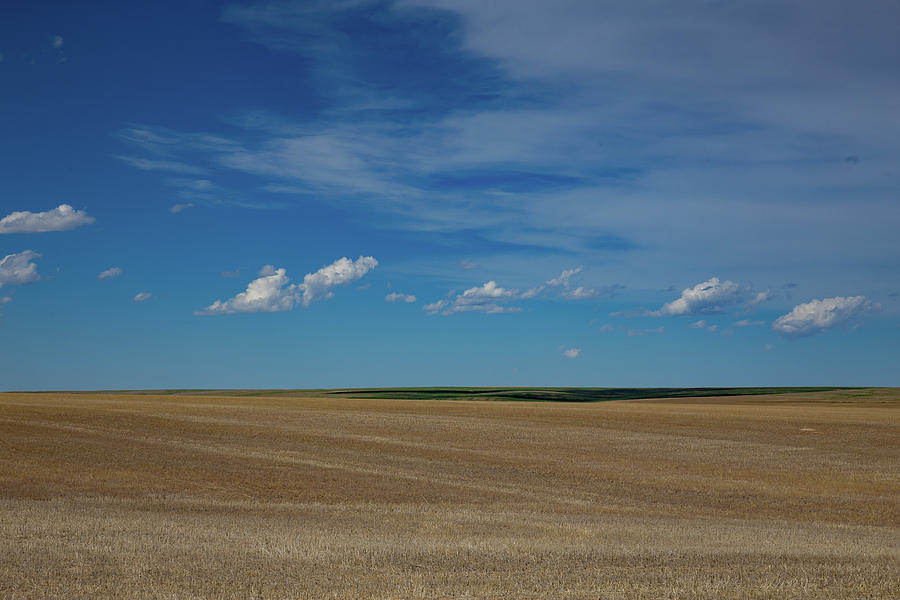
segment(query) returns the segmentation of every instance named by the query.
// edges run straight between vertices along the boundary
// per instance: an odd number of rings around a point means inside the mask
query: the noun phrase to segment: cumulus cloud
[[[737,284],[729,280],[721,281],[717,277],[713,277],[707,281],[697,284],[693,287],[684,289],[679,298],[663,305],[659,310],[647,312],[646,316],[676,316],[683,315],[687,316],[722,313],[728,308],[742,303],[757,304],[768,298],[768,291],[755,293],[750,286]]]
[[[302,283],[290,284],[285,269],[267,265],[259,271],[257,279],[251,281],[246,290],[225,301],[218,300],[195,314],[202,315],[231,314],[245,312],[276,312],[292,310],[298,303],[307,307],[313,302],[330,298],[334,295],[331,290],[335,287],[348,284],[359,279],[379,263],[372,257],[360,257],[355,261],[344,257],[312,273],[305,275]]]
[[[443,300],[423,306],[423,309],[430,314],[440,312],[445,315],[461,312],[482,312],[486,314],[496,314],[512,312],[520,312],[520,308],[512,306],[503,306],[502,303],[516,299],[518,295],[518,290],[512,289],[506,289],[497,285],[495,281],[491,280],[480,286],[473,287],[456,296],[452,301]]]
[[[57,208],[43,212],[34,213],[27,211],[19,211],[9,214],[0,221],[0,234],[23,233],[30,233],[71,230],[83,225],[92,223],[96,220],[83,211],[76,210],[68,204],[61,204]]]
[[[198,313],[206,315],[223,314],[230,314],[244,312],[275,312],[291,310],[297,301],[298,296],[294,285],[288,285],[289,279],[284,268],[277,269],[270,265],[266,265],[258,272],[258,278],[250,282],[245,291],[239,293],[234,297],[225,301],[218,300]]]
[[[774,330],[787,337],[803,337],[827,331],[836,327],[852,324],[864,315],[881,310],[881,305],[869,301],[862,295],[852,297],[838,297],[815,300],[795,306],[791,312],[782,316],[775,320],[772,326]]]
[[[445,299],[441,300],[427,304],[422,307],[429,315],[433,315],[437,314],[442,310],[448,306],[449,301]]]
[[[402,302],[409,303],[415,303],[417,299],[415,295],[410,295],[399,293],[394,292],[386,295],[385,300],[390,303]]]
[[[134,297],[133,301],[136,302],[143,302],[147,300],[152,297],[152,294],[148,292],[140,292]]]
[[[581,352],[581,348],[567,348],[563,347],[562,355],[570,359],[574,359],[579,356]]]
[[[351,283],[361,278],[369,271],[377,266],[378,262],[375,258],[370,256],[366,257],[360,257],[355,261],[344,257],[327,266],[323,267],[314,273],[305,275],[303,283],[298,285],[298,289],[302,289],[302,305],[307,308],[311,303],[320,300],[331,298],[333,294],[331,290],[335,287]]]
[[[31,261],[41,255],[30,250],[26,250],[20,253],[7,255],[0,261],[0,287],[7,285],[20,285],[39,280],[40,276],[37,271],[37,265]]]
[[[123,274],[123,269],[119,267],[112,267],[112,268],[105,270],[98,274],[97,279],[100,280],[115,278]]]

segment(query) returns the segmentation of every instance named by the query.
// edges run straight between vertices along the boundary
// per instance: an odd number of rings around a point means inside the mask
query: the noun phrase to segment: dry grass
[[[0,394],[0,598],[710,598],[900,598],[900,409],[898,389],[788,395],[574,404],[367,400],[315,396],[235,397],[210,395]]]

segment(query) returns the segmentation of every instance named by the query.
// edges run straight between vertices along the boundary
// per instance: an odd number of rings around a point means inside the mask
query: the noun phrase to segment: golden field
[[[0,598],[564,598],[605,599],[900,598],[900,389],[873,389],[744,397],[573,403],[358,399],[314,393],[214,393],[172,395],[85,393],[0,394]]]

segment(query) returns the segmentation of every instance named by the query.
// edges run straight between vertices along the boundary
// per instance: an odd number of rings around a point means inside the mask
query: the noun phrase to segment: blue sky
[[[899,385],[900,327],[900,47],[897,2],[603,2],[365,1],[224,3],[197,1],[144,3],[17,3],[0,25],[0,315],[0,390],[192,387],[324,387],[429,385],[691,386],[696,385]]]

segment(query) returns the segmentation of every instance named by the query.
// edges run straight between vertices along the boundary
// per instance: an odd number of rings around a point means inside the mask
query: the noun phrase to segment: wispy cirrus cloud
[[[96,220],[84,211],[78,210],[67,204],[61,204],[57,208],[42,212],[19,211],[11,213],[0,220],[0,234],[27,233],[33,233],[71,230],[84,225],[92,223]]]
[[[113,267],[103,271],[98,274],[97,279],[102,280],[115,278],[121,276],[123,272],[123,269],[119,267]]]

